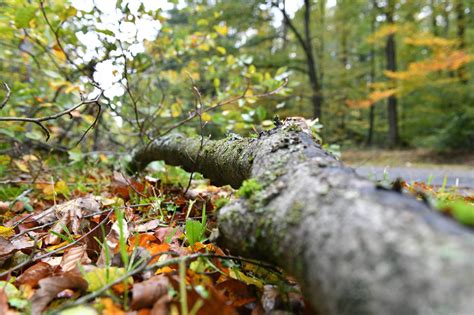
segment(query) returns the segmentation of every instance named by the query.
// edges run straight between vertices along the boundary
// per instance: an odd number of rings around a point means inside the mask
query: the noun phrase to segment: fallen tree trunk
[[[278,265],[297,278],[308,300],[320,314],[474,314],[474,240],[471,231],[438,214],[427,205],[410,196],[378,187],[368,180],[357,176],[353,170],[345,167],[317,144],[303,123],[287,121],[284,124],[253,139],[225,139],[217,141],[205,141],[201,148],[199,139],[188,139],[176,134],[156,140],[149,146],[137,152],[129,168],[135,171],[143,168],[152,160],[164,160],[171,165],[180,165],[189,171],[200,171],[216,185],[229,184],[238,188],[245,179],[254,178],[262,188],[220,209],[218,214],[219,242],[236,254],[265,260]]]

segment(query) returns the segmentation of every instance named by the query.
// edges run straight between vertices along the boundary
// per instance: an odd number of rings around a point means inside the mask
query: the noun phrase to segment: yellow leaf
[[[204,51],[208,51],[210,50],[210,46],[206,43],[201,43],[203,44],[200,44],[197,48],[200,50]]]
[[[108,159],[106,155],[102,154],[100,154],[99,157],[100,161],[104,162],[104,163],[108,161]]]
[[[25,155],[21,158],[26,162],[31,161],[38,161],[38,158],[35,156],[30,154],[29,155]]]
[[[95,123],[94,122],[96,117],[91,115],[82,115],[82,118],[89,124]]]
[[[383,39],[388,36],[396,33],[401,30],[401,27],[395,24],[387,24],[383,26],[377,31],[367,38],[367,42],[371,43],[375,43],[379,40]]]
[[[67,87],[64,92],[67,94],[68,94],[74,91],[79,91],[80,89],[79,87],[74,85],[71,85]]]
[[[224,25],[218,25],[214,26],[214,29],[218,34],[222,36],[226,36],[228,32],[228,28],[226,24],[222,24]]]
[[[97,268],[91,271],[86,273],[84,277],[87,282],[89,283],[88,290],[90,292],[96,291],[100,289],[104,286],[115,281],[126,274],[127,272],[125,268],[111,267],[104,268]],[[133,278],[129,277],[122,283],[127,284],[133,284]]]
[[[175,103],[171,105],[171,111],[172,117],[178,117],[181,113],[181,106],[177,103]]]
[[[70,193],[70,191],[66,182],[61,180],[55,183],[55,190],[56,194],[61,194],[67,197]]]
[[[259,288],[263,288],[263,283],[259,280],[257,279],[246,275],[239,270],[234,268],[232,268],[229,273],[230,278],[232,278],[243,282],[249,285],[254,285]]]
[[[14,235],[15,234],[14,229],[15,228],[11,227],[0,226],[0,236],[3,237],[9,237]]]
[[[227,63],[229,66],[234,64],[236,63],[236,59],[233,55],[229,55],[227,58]]]
[[[254,74],[256,72],[256,68],[253,64],[249,66],[248,71],[249,74]]]
[[[176,271],[168,266],[165,266],[165,267],[157,269],[157,271],[155,273],[156,275],[164,273],[170,273]]]
[[[203,117],[201,118],[205,121],[210,121],[212,120],[212,116],[209,114],[205,112],[204,112],[201,117]]]
[[[65,54],[59,46],[57,44],[52,47],[52,51],[53,53],[60,61],[65,62],[67,59]]]
[[[223,55],[227,54],[226,53],[226,49],[225,48],[221,46],[217,46],[216,49],[217,51]]]
[[[15,160],[14,162],[15,164],[21,171],[26,173],[30,171],[29,170],[27,163],[26,165],[26,162],[18,160]]]

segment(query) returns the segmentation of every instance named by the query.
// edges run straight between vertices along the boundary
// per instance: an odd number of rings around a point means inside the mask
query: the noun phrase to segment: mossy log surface
[[[321,148],[304,126],[288,122],[254,139],[225,139],[217,141],[206,140],[197,160],[201,140],[174,135],[157,140],[145,149],[138,151],[130,166],[135,171],[143,168],[152,160],[164,160],[171,165],[180,165],[189,171],[200,171],[216,185],[229,184],[237,188],[245,179],[254,178],[264,187],[247,198],[230,203],[218,212],[219,242],[234,254],[261,259],[276,264],[297,278],[309,302],[321,314],[474,314],[474,237],[470,230],[437,213],[427,205],[410,196],[378,187],[372,182],[358,176]]]

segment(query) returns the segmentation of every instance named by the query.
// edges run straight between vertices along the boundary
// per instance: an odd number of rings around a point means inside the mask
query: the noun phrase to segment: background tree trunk
[[[393,147],[399,144],[398,117],[397,109],[397,105],[398,101],[396,96],[393,95],[388,98],[387,107],[388,105],[388,124],[389,128],[388,135],[388,143],[389,147]],[[387,61],[386,69],[393,72],[397,71],[396,52],[396,48],[395,35],[390,33],[387,38],[385,50],[386,54],[386,63]],[[386,11],[386,17],[387,23],[391,24],[395,23],[394,22],[395,0],[388,0]]]
[[[201,149],[200,139],[190,139],[177,135],[161,138],[137,152],[130,166],[131,171],[141,169],[152,160],[164,160],[171,165],[180,165],[189,171],[200,171],[216,185],[229,184],[237,188],[245,179],[252,178],[262,187],[247,194],[245,198],[233,202],[218,211],[219,242],[233,253],[265,260],[277,265],[297,278],[310,304],[321,314],[472,314],[474,290],[474,235],[462,226],[430,209],[426,204],[398,192],[375,186],[372,182],[356,175],[353,170],[345,167],[315,142],[303,121],[287,120],[284,124],[254,139],[225,139],[217,141],[206,141]]]

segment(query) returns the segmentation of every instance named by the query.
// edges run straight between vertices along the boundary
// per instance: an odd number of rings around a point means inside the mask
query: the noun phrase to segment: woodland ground
[[[190,175],[178,168],[159,165],[148,169],[142,177],[134,179],[112,169],[119,169],[120,160],[105,155],[72,157],[68,160],[40,159],[33,155],[29,155],[5,161],[0,186],[0,293],[0,314],[39,314],[44,311],[55,312],[70,306],[79,314],[159,314],[170,312],[175,314],[258,314],[278,310],[291,311],[298,314],[311,314],[294,280],[267,264],[229,255],[225,248],[219,248],[213,241],[212,232],[216,225],[215,211],[231,198],[239,195],[238,191],[210,186],[206,180],[193,180],[191,187],[186,190]],[[406,192],[427,196],[444,212],[469,225],[474,225],[473,194],[460,194],[454,190],[408,182],[403,187]],[[384,165],[388,162],[401,162],[403,156],[423,157],[405,152],[368,151],[360,152],[343,152],[343,160],[353,165]],[[54,210],[46,215],[48,209]]]
[[[418,150],[348,150],[343,152],[342,159],[345,163],[356,169],[357,173],[375,180],[382,180],[386,177],[391,180],[401,178],[408,182],[427,182],[432,185],[437,186],[442,186],[444,181],[447,187],[457,186],[462,190],[474,191],[474,153],[464,152],[448,152],[442,153],[419,149]]]

